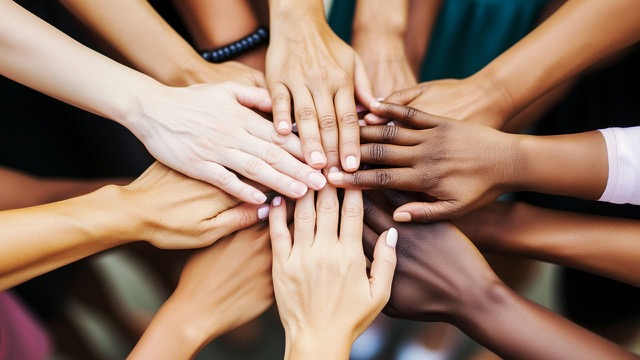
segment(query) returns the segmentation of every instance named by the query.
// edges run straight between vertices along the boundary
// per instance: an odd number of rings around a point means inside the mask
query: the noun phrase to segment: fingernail
[[[327,180],[326,179],[321,173],[317,172],[312,172],[308,177],[310,182],[315,186],[319,188],[323,188],[325,185]]]
[[[396,126],[394,122],[392,121],[390,121],[385,125],[390,126]]]
[[[365,120],[363,119],[359,119],[358,122],[359,126],[365,126],[367,125]]]
[[[371,108],[379,108],[381,104],[379,101],[372,101],[369,106],[371,110]]]
[[[360,104],[356,104],[356,112],[362,112],[366,110],[367,110],[364,106]]]
[[[278,126],[279,129],[281,130],[285,130],[289,129],[289,126],[287,122],[285,121],[281,121]]]
[[[406,212],[398,212],[393,214],[393,219],[398,222],[410,222],[411,220],[411,214]]]
[[[272,201],[272,206],[276,207],[281,205],[282,200],[281,196],[276,196]]]
[[[291,190],[295,193],[301,196],[305,194],[307,192],[308,188],[303,184],[299,182],[292,182],[290,185]]]
[[[268,205],[265,205],[258,208],[258,218],[261,220],[265,220],[269,215],[269,211],[270,209]]]
[[[260,203],[263,203],[267,200],[267,196],[264,194],[260,192],[254,192],[252,195],[253,198]]]
[[[314,151],[310,154],[311,164],[315,165],[324,163],[324,156],[318,151]]]
[[[341,172],[331,172],[331,171],[328,173],[328,177],[330,181],[334,182],[338,182],[344,179],[344,174]]]
[[[397,244],[398,234],[397,230],[395,228],[391,227],[387,232],[386,239],[386,243],[389,247],[394,248],[395,248]]]
[[[295,122],[293,125],[292,123],[292,128],[291,128],[292,130],[290,131],[295,132],[297,133],[298,132],[297,125]]]
[[[341,170],[338,167],[334,166],[330,168],[329,170],[330,174],[332,172],[338,172]]]
[[[351,155],[346,157],[346,168],[349,169],[353,169],[353,170],[357,169],[358,165],[357,164],[357,160],[355,156]]]

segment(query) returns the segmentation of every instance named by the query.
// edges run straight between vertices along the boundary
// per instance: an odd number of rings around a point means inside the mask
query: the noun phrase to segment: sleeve
[[[606,188],[599,201],[623,204],[630,203],[628,204],[640,205],[640,126],[635,127],[623,128],[610,128],[599,130],[604,135],[607,151],[609,171]]]

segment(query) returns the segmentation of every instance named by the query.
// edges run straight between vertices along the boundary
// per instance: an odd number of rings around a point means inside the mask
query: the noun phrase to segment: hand
[[[123,208],[131,212],[129,218],[137,220],[133,223],[140,224],[130,230],[136,239],[146,240],[157,247],[167,249],[197,248],[209,245],[222,237],[256,223],[261,219],[266,219],[269,209],[268,205],[259,206],[250,204],[243,204],[238,200],[219,189],[201,181],[189,178],[156,162],[134,182],[122,188]]]
[[[378,169],[356,171],[352,173],[330,172],[328,176],[330,183],[338,187],[360,188],[388,188],[421,192],[432,198],[434,202],[413,202],[402,206],[394,211],[395,221],[435,221],[459,217],[465,213],[490,202],[506,191],[512,178],[511,172],[516,171],[513,159],[512,136],[481,125],[457,121],[421,112],[412,108],[383,102],[379,107],[372,109],[376,114],[393,119],[424,130],[415,130],[392,126],[369,126],[361,128],[361,138],[364,143],[361,147],[363,163],[386,166]]]
[[[247,178],[253,180],[289,197],[300,198],[308,188],[321,189],[327,181],[321,173],[301,162],[302,156],[299,139],[294,134],[280,135],[274,131],[271,123],[248,108],[256,108],[262,111],[271,111],[270,99],[267,90],[230,83],[217,85],[199,85],[186,88],[167,88],[168,92],[160,96],[163,102],[143,103],[140,118],[130,119],[131,130],[139,137],[153,155],[161,162],[191,177],[208,182],[244,201],[256,204],[266,201],[264,193],[239,179],[232,171],[237,172]]]
[[[220,64],[208,63],[203,59],[195,66],[195,70],[190,71],[184,75],[183,81],[171,85],[181,86],[185,86],[197,84],[210,83],[215,84],[230,81],[239,83],[250,86],[254,86],[262,88],[266,88],[266,83],[264,75],[262,72],[236,61],[228,61]]]
[[[388,299],[396,261],[395,257],[396,233],[394,229],[384,232],[377,240],[369,277],[367,276],[366,263],[362,246],[362,220],[363,208],[361,191],[346,190],[341,212],[335,188],[329,186],[319,192],[317,200],[314,205],[314,194],[310,192],[297,202],[294,215],[294,233],[292,237],[286,222],[286,206],[279,197],[274,198],[270,216],[270,224],[273,255],[273,268],[274,290],[279,311],[287,335],[287,353],[292,357],[304,357],[304,351],[315,350],[313,358],[338,358],[338,353],[346,359],[353,342],[375,318]]]
[[[274,124],[278,132],[283,135],[290,134],[292,123],[291,118],[292,104],[306,162],[317,169],[324,168],[327,164],[335,166],[341,164],[346,171],[353,171],[358,168],[360,160],[358,130],[359,126],[353,92],[362,104],[367,104],[373,100],[365,69],[357,55],[350,47],[335,35],[322,17],[321,22],[305,21],[298,23],[276,24],[272,26],[270,45],[267,51],[266,68],[267,81],[273,103]]]
[[[259,316],[273,303],[273,289],[271,279],[271,253],[269,243],[269,232],[264,222],[236,233],[209,247],[197,251],[188,259],[182,271],[179,283],[175,291],[159,311],[128,359],[192,359],[202,347],[215,338]]]
[[[474,76],[464,79],[449,79],[430,81],[394,93],[387,97],[384,101],[410,106],[425,112],[454,119],[474,122],[499,129],[512,115],[512,107],[508,97],[495,95],[501,93],[495,89],[490,90],[492,85],[490,81],[481,80]],[[382,124],[385,120],[374,114],[368,114],[364,119],[370,124]]]
[[[462,233],[447,221],[430,224],[411,224],[394,222],[389,212],[389,207],[395,207],[412,199],[397,191],[385,191],[384,199],[375,200],[367,193],[364,198],[365,224],[364,232],[365,252],[370,259],[374,249],[374,245],[379,233],[390,227],[396,227],[401,240],[398,244],[398,264],[394,278],[390,300],[383,313],[399,318],[423,321],[444,321],[455,325],[464,318],[466,309],[478,307],[479,294],[485,294],[487,289],[499,280],[480,253]]]
[[[366,69],[372,84],[374,97],[384,98],[399,90],[407,89],[416,85],[417,81],[415,76],[412,71],[406,56],[403,37],[401,35],[387,34],[377,32],[373,33],[368,31],[358,31],[353,34],[352,44],[353,48],[359,55]]]

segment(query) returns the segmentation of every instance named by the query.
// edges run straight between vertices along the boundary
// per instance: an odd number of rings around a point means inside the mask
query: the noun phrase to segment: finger
[[[365,123],[368,125],[385,125],[388,121],[389,123],[389,119],[381,117],[378,116],[372,113],[369,113],[364,116]]]
[[[374,300],[378,301],[381,306],[388,302],[390,295],[394,272],[396,267],[397,259],[395,250],[398,239],[398,231],[393,227],[381,234],[376,244],[370,271],[370,275],[371,295]]]
[[[203,161],[197,164],[189,175],[195,178],[209,183],[215,186],[240,200],[254,204],[263,204],[267,199],[266,195],[254,187],[243,182],[233,173],[221,165],[216,163]]]
[[[308,191],[308,187],[303,183],[287,175],[280,172],[275,169],[265,161],[257,157],[239,150],[229,150],[229,156],[226,157],[228,163],[241,165],[235,166],[233,170],[248,178],[265,185],[281,194],[294,198],[300,198]]]
[[[370,261],[373,259],[373,255],[375,246],[380,235],[373,231],[369,226],[365,225],[363,227],[363,247],[365,255]]]
[[[394,190],[393,188],[388,190],[383,190],[378,192],[383,196],[385,200],[391,207],[395,209],[404,205],[412,202],[416,202],[417,200],[409,194],[403,191]]]
[[[373,87],[369,78],[365,67],[362,61],[358,55],[355,56],[354,79],[355,94],[359,103],[364,104],[368,104],[376,100],[376,99],[373,93]]]
[[[344,170],[351,172],[357,170],[360,164],[360,138],[359,140],[360,129],[353,96],[353,89],[350,87],[342,87],[337,92],[335,96],[336,113],[338,117],[339,143],[340,161]]]
[[[423,85],[418,85],[413,87],[395,92],[388,96],[384,101],[386,102],[399,104],[406,105],[410,103],[423,93],[424,89]]]
[[[415,170],[406,167],[404,168],[390,168],[382,169],[360,170],[353,173],[348,173],[340,171],[332,171],[328,173],[327,178],[330,184],[342,188],[374,189],[384,189],[389,188],[405,190],[412,190],[418,187],[414,174]]]
[[[447,118],[426,113],[412,107],[386,102],[376,102],[378,101],[370,103],[370,110],[377,115],[394,119],[405,123],[416,128],[433,128],[444,121],[448,120]]]
[[[291,96],[288,88],[280,82],[270,83],[269,89],[271,94],[271,99],[273,106],[273,124],[278,133],[285,135],[291,133],[292,126],[291,113]]]
[[[269,216],[269,225],[273,256],[274,266],[284,263],[290,257],[292,246],[291,235],[287,223],[287,208],[286,203],[281,196],[276,196],[272,201]]]
[[[340,206],[337,196],[337,191],[335,187],[331,186],[326,186],[325,188],[319,191],[316,202],[317,224],[317,230],[318,238],[336,240],[338,237],[338,230]]]
[[[314,192],[310,190],[306,195],[296,201],[294,213],[294,248],[298,247],[302,249],[306,249],[312,245],[314,241],[315,234],[316,218]]]
[[[422,142],[423,139],[419,131],[404,128],[397,126],[392,126],[387,125],[383,126],[366,126],[360,128],[360,139],[362,143],[381,143],[408,146],[416,145]]]
[[[212,218],[208,224],[211,228],[210,236],[212,243],[225,236],[237,231],[248,227],[268,218],[269,214],[269,204],[257,205],[245,203],[224,211]]]
[[[315,190],[323,188],[326,183],[326,179],[319,170],[314,169],[298,160],[286,151],[275,145],[265,141],[257,140],[250,144],[240,144],[240,149],[246,152],[261,159],[275,170],[292,178]],[[301,190],[296,188],[294,191]]]
[[[244,85],[232,82],[228,82],[223,85],[232,91],[237,101],[242,105],[249,108],[258,110],[271,113],[273,110],[271,97],[267,89]]]
[[[321,169],[326,165],[327,159],[323,149],[316,110],[312,97],[307,88],[304,87],[300,89],[292,92],[295,100],[294,105],[296,121],[296,127],[302,144],[302,148],[306,162],[315,169]]]
[[[437,201],[435,202],[412,202],[399,207],[394,211],[393,218],[399,222],[432,222],[449,219],[457,218],[463,215],[462,209],[453,202],[447,201]]]
[[[364,223],[374,231],[378,233],[381,233],[392,227],[396,225],[392,218],[392,216],[383,209],[381,205],[377,203],[372,199],[368,196],[363,196],[364,212]]]
[[[336,111],[332,94],[329,94],[323,87],[323,91],[319,91],[313,94],[314,103],[318,113],[318,123],[322,144],[326,158],[326,164],[329,166],[336,166],[340,163],[339,154],[339,134],[338,123],[336,117]]]
[[[263,72],[256,70],[253,74],[254,81],[256,86],[261,88],[268,89],[265,76]]]
[[[290,133],[283,135],[281,134],[273,128],[273,124],[269,121],[254,113],[247,113],[245,116],[248,120],[246,124],[245,130],[250,134],[261,139],[279,146],[301,161],[303,161],[304,157],[300,140],[297,135]],[[250,143],[246,145],[251,145]]]
[[[344,241],[348,244],[356,246],[362,250],[363,216],[364,212],[363,207],[362,192],[359,190],[345,190],[344,199],[342,203],[340,230],[340,241]]]
[[[361,162],[367,164],[386,165],[396,167],[409,167],[415,164],[413,147],[390,145],[379,143],[370,143],[361,145]]]

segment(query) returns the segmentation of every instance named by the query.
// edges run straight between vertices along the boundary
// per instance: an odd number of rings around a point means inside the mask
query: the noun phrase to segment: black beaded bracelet
[[[234,42],[214,49],[201,51],[201,55],[206,61],[214,63],[221,63],[239,56],[257,47],[268,43],[269,37],[269,32],[267,26],[260,26],[250,34]]]

